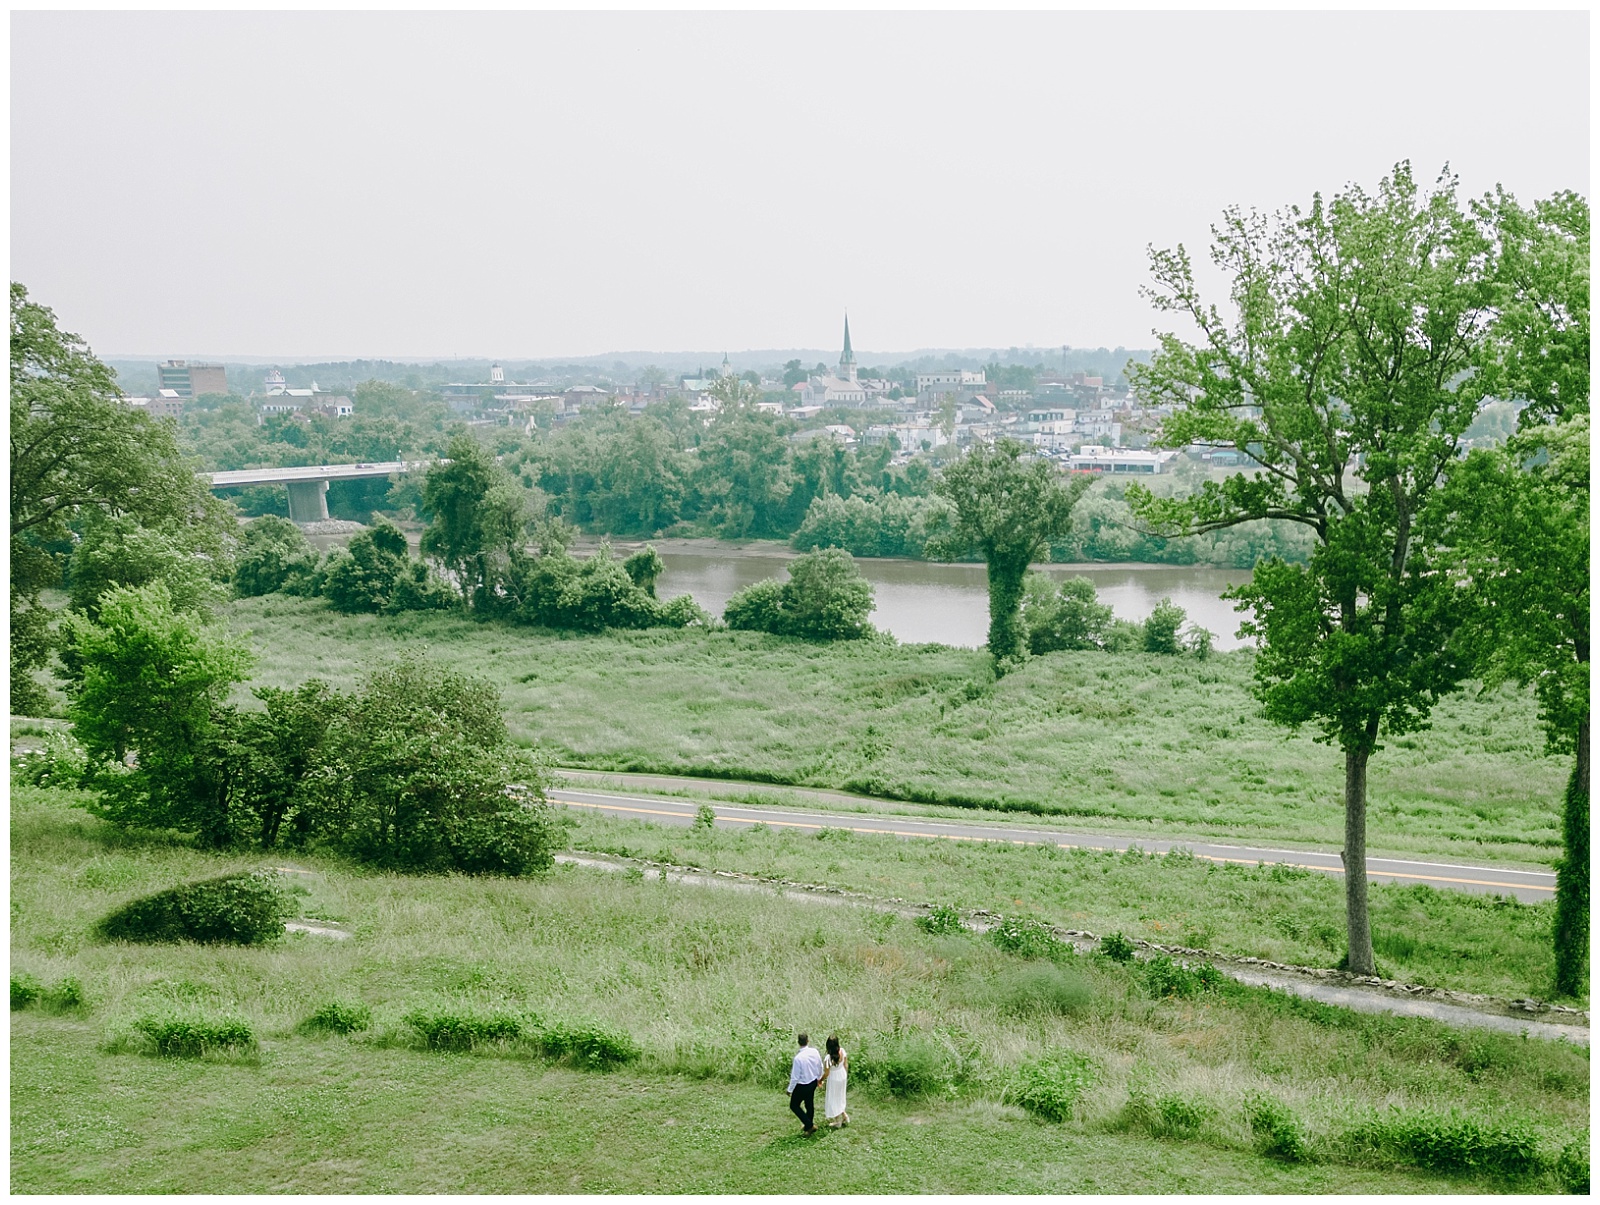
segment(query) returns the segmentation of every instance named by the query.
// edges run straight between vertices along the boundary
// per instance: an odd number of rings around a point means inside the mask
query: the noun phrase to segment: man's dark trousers
[[[808,1129],[814,1128],[814,1097],[818,1081],[812,1081],[808,1083],[798,1084],[791,1092],[790,1108]]]

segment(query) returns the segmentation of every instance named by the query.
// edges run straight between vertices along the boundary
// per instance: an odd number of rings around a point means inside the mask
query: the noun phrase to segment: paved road
[[[754,824],[814,831],[826,828],[918,838],[1056,845],[1061,848],[1122,850],[1133,844],[1150,853],[1185,848],[1198,858],[1219,863],[1278,863],[1336,875],[1344,874],[1340,854],[1202,842],[1077,833],[1048,827],[994,823],[966,824],[909,816],[817,811],[711,802],[719,827],[736,829]],[[1556,877],[1552,871],[1388,858],[1368,858],[1369,881],[1384,883],[1423,883],[1436,888],[1505,895],[1532,902],[1553,898]],[[665,824],[691,825],[703,800],[559,787],[549,793],[552,800],[570,807]]]

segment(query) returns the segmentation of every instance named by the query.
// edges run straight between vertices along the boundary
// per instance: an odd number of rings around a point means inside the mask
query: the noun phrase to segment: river
[[[857,558],[857,566],[874,587],[876,604],[870,621],[905,643],[936,643],[980,648],[988,637],[986,569],[980,564],[943,564],[897,559]],[[1217,650],[1231,650],[1246,644],[1235,636],[1241,617],[1219,594],[1251,579],[1248,571],[1199,566],[1095,563],[1036,567],[1056,579],[1082,575],[1094,582],[1100,601],[1112,607],[1116,618],[1142,622],[1165,596],[1184,608],[1190,622],[1211,630]],[[666,569],[656,586],[663,601],[687,593],[711,614],[720,616],[728,599],[739,589],[769,577],[786,579],[788,566],[797,555],[769,544],[719,546],[715,540],[655,540]],[[310,542],[321,551],[346,544],[350,533],[308,535]],[[580,557],[592,552],[598,541],[582,537],[571,551]],[[626,556],[643,542],[619,541],[615,546],[618,557]],[[407,538],[414,556],[419,551],[418,532],[412,529]]]
[[[858,567],[874,587],[876,604],[871,621],[905,643],[935,642],[976,648],[986,641],[988,621],[985,569],[981,564],[939,564],[904,560],[857,558]],[[1039,566],[1054,579],[1083,575],[1093,581],[1101,602],[1111,606],[1117,618],[1141,622],[1165,596],[1186,610],[1190,621],[1211,630],[1220,651],[1242,646],[1235,634],[1241,619],[1231,603],[1220,598],[1221,591],[1251,579],[1248,571],[1189,566],[1081,564]],[[739,589],[768,577],[786,578],[792,556],[748,550],[673,549],[659,548],[665,568],[656,588],[663,600],[687,593],[709,612],[719,615],[728,599]]]

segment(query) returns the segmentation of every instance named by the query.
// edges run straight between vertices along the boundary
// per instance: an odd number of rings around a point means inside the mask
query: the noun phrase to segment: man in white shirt
[[[799,1049],[793,1060],[789,1082],[790,1108],[803,1123],[803,1133],[810,1135],[815,1132],[814,1119],[815,1114],[814,1101],[815,1090],[824,1070],[822,1058],[818,1051],[808,1045],[808,1035],[802,1032],[798,1036]]]

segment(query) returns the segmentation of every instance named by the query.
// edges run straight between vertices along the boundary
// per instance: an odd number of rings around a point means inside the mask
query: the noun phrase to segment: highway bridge
[[[287,487],[290,519],[298,524],[328,518],[326,494],[329,481],[380,478],[421,470],[446,461],[396,461],[390,462],[233,470],[199,474],[215,489],[261,484],[280,484]]]

